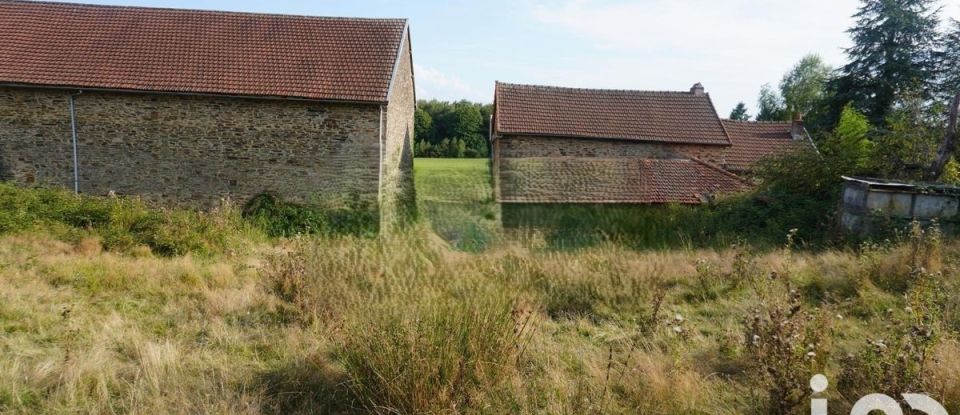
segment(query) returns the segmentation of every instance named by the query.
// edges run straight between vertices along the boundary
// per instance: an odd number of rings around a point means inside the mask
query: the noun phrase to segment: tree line
[[[435,100],[420,100],[416,110],[414,120],[415,137],[414,152],[416,157],[480,158],[489,156],[489,141],[490,119],[494,107],[490,104],[484,104],[467,101],[448,102]]]
[[[838,68],[829,67],[817,54],[805,55],[785,74],[777,85],[765,84],[760,87],[755,115],[749,114],[745,103],[741,102],[729,115],[732,120],[789,121],[797,114],[801,115],[818,146],[852,154],[844,158],[857,161],[848,174],[868,174],[893,178],[918,179],[923,177],[923,167],[935,156],[938,142],[943,135],[949,97],[960,90],[960,21],[951,18],[945,26],[937,0],[863,0],[854,18],[856,23],[848,30],[854,44],[845,51],[849,62]],[[415,117],[415,154],[419,157],[487,157],[489,153],[489,127],[492,105],[466,101],[448,102],[432,100],[419,102]],[[960,179],[960,166],[951,161],[946,177]]]
[[[899,179],[933,179],[926,170],[935,157],[940,142],[944,136],[951,99],[960,89],[960,20],[942,20],[942,9],[936,0],[863,0],[854,18],[856,23],[848,30],[854,45],[845,50],[849,62],[838,68],[831,68],[816,54],[806,55],[783,76],[778,85],[762,84],[757,100],[757,115],[749,114],[745,103],[741,102],[730,113],[731,120],[788,121],[798,114],[803,117],[810,132],[827,157],[838,156],[830,162],[844,164],[844,174],[871,175]],[[955,182],[960,181],[960,166],[951,160],[941,179]]]

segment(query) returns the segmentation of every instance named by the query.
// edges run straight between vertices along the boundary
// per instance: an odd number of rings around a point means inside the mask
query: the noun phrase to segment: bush
[[[68,242],[75,242],[92,235],[100,236],[104,249],[124,252],[141,246],[148,246],[153,253],[164,256],[175,256],[190,253],[205,255],[223,252],[241,242],[242,236],[252,236],[235,210],[228,206],[210,213],[205,213],[183,210],[151,210],[139,199],[116,197],[107,198],[103,197],[79,196],[65,190],[45,188],[27,189],[8,184],[0,184],[0,233],[13,233],[40,230],[47,231]]]
[[[509,393],[507,385],[516,366],[522,342],[511,304],[498,300],[478,299],[473,301],[430,305],[412,310],[394,307],[373,311],[349,328],[335,354],[351,380],[351,387],[358,401],[375,413],[460,413],[477,403],[485,405],[495,402],[506,404],[504,397]]]
[[[530,228],[543,230],[551,247],[565,249],[586,247],[609,241],[640,249],[703,248],[726,248],[736,241],[749,240],[751,245],[761,247],[780,247],[791,230],[798,229],[794,236],[797,241],[809,246],[821,245],[829,239],[835,202],[813,200],[787,192],[760,192],[732,196],[701,206],[668,205],[504,205],[502,214],[504,226],[508,228]]]
[[[943,321],[944,309],[948,296],[943,287],[943,275],[928,273],[917,267],[914,272],[913,284],[905,296],[907,306],[902,310],[888,310],[882,325],[874,325],[865,345],[855,355],[851,354],[841,361],[842,367],[838,381],[838,389],[845,396],[863,396],[869,393],[881,393],[893,396],[925,390],[932,386],[932,368],[938,364],[934,360],[934,352],[945,333]]]
[[[340,235],[345,234],[364,236],[373,236],[377,234],[379,219],[377,212],[368,202],[360,200],[359,196],[350,197],[346,206],[337,208],[329,208],[317,205],[302,205],[283,201],[273,194],[263,193],[250,200],[243,209],[243,216],[261,228],[269,235],[275,237],[287,237],[304,234]]]
[[[542,279],[536,281],[544,295],[544,303],[545,312],[554,319],[585,317],[597,317],[596,304],[603,300],[595,284],[585,281],[578,281]]]
[[[822,373],[827,363],[825,342],[832,335],[830,325],[824,313],[811,312],[804,309],[800,292],[792,288],[789,281],[771,273],[771,278],[764,284],[759,285],[757,292],[760,302],[753,312],[752,318],[745,323],[746,347],[752,371],[765,390],[768,398],[766,403],[768,412],[782,414],[801,413],[808,403],[809,392],[808,381],[811,373]]]

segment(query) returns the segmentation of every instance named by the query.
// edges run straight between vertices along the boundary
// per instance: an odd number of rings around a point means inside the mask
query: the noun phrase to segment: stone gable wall
[[[608,200],[630,199],[629,187],[621,184],[624,174],[573,175],[546,174],[525,161],[529,159],[571,159],[582,158],[598,172],[620,171],[624,165],[616,159],[673,158],[685,158],[696,157],[718,165],[723,165],[726,146],[678,144],[617,140],[582,139],[563,137],[518,136],[505,136],[497,139],[494,148],[495,174],[498,200],[509,200],[542,199],[545,194],[562,194],[556,189],[580,189],[572,192],[586,192],[582,187],[600,189]],[[571,201],[578,198],[570,196]]]
[[[415,208],[416,199],[413,175],[413,122],[416,105],[413,66],[411,55],[411,42],[408,33],[404,39],[398,66],[385,115],[384,169],[382,191],[383,215],[390,215],[397,212],[404,212]],[[397,218],[383,217],[384,222],[392,222]]]
[[[147,200],[169,205],[212,207],[225,197],[242,204],[260,192],[273,192],[290,201],[341,204],[345,197],[359,197],[376,205],[378,194],[381,108],[377,105],[337,104],[302,101],[84,91],[76,97],[81,193],[100,195],[113,191],[119,194],[141,195]],[[0,178],[27,185],[53,185],[73,188],[72,142],[70,128],[69,94],[76,91],[0,87]]]

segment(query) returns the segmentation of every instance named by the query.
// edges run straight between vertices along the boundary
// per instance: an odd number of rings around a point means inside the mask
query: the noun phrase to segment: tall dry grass
[[[805,382],[815,369],[837,381],[827,395],[838,408],[848,407],[857,393],[876,386],[844,374],[892,363],[890,354],[864,352],[867,342],[897,343],[924,370],[882,372],[904,386],[923,388],[957,411],[960,400],[957,351],[957,269],[960,247],[935,234],[921,233],[887,245],[816,253],[778,249],[757,252],[742,246],[719,250],[634,251],[612,243],[574,251],[551,251],[534,237],[506,242],[481,254],[457,252],[422,228],[401,236],[378,239],[346,237],[303,237],[256,244],[241,253],[163,258],[148,251],[105,251],[95,236],[69,242],[41,233],[0,236],[0,413],[401,413],[734,414],[800,410],[775,405],[776,396],[790,396],[800,408],[807,398]],[[913,326],[935,333],[918,343]],[[813,331],[823,338],[811,346],[804,334]],[[776,324],[782,318],[792,319],[789,328]],[[782,376],[765,376],[774,367]]]

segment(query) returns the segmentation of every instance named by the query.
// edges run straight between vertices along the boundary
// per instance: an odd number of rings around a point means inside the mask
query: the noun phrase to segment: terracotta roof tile
[[[558,136],[593,138],[606,138],[681,143],[729,145],[729,141],[708,95],[689,92],[667,92],[581,89],[499,83],[496,86],[496,128],[498,134]]]
[[[613,203],[656,204],[665,203],[700,204],[713,195],[742,192],[752,187],[749,182],[721,168],[698,159],[642,159],[620,158],[613,159],[559,157],[555,158],[524,158],[503,160],[500,201],[508,203]]]
[[[202,93],[253,96],[288,97],[323,100],[385,103],[406,26],[404,19],[355,19],[91,5],[0,0],[0,83],[133,90],[182,93]]]
[[[761,122],[722,120],[729,135],[732,145],[725,153],[725,168],[732,171],[749,171],[760,161],[764,159],[803,149],[813,149],[812,144],[807,136],[800,140],[793,139],[791,122]]]

